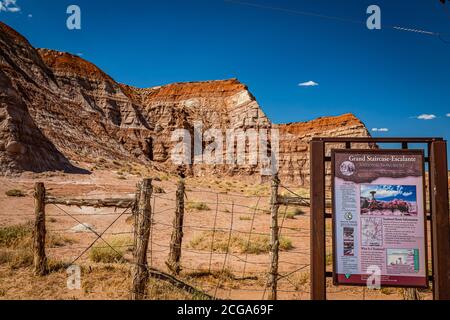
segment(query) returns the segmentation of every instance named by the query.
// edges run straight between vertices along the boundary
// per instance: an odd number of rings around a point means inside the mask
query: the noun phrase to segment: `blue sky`
[[[0,10],[0,20],[7,23],[26,36],[33,45],[81,54],[86,59],[96,64],[117,81],[140,87],[147,87],[181,81],[221,79],[235,77],[247,84],[268,116],[276,123],[303,121],[326,115],[335,115],[351,112],[361,118],[368,128],[381,128],[386,130],[371,132],[375,136],[435,136],[450,137],[450,47],[450,3],[444,6],[437,0],[408,1],[404,0],[348,0],[344,1],[326,0],[304,1],[270,0],[246,0],[254,4],[288,9],[290,12],[245,5],[222,0],[113,1],[61,0],[15,0],[0,0],[21,10]],[[82,29],[69,31],[66,27],[66,10],[69,4],[78,4],[82,12]],[[382,30],[368,30],[365,24],[367,6],[377,4],[381,8]],[[356,23],[299,14],[293,11],[303,11],[360,21]],[[415,32],[395,30],[393,26],[443,33],[447,35],[441,37]],[[307,81],[314,81],[318,86],[298,86]]]
[[[390,201],[396,199],[404,200],[409,201],[413,201],[413,202],[417,201],[416,190],[416,186],[409,185],[361,185],[361,197],[372,198],[371,191],[376,191],[375,198],[378,200],[386,201]]]

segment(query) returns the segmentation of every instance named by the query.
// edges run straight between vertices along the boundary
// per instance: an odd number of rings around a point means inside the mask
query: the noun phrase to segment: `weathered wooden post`
[[[44,276],[48,271],[47,260],[45,250],[46,229],[45,226],[45,198],[46,192],[45,187],[43,183],[40,182],[35,184],[34,199],[35,197],[35,221],[33,237],[33,253],[34,271],[35,275]]]
[[[175,217],[173,223],[173,228],[170,245],[170,251],[168,260],[166,264],[170,271],[178,275],[181,270],[180,262],[182,250],[181,249],[182,245],[183,231],[183,225],[185,202],[184,204],[185,186],[184,178],[180,178],[180,179],[177,185],[176,198],[176,206]]]
[[[325,145],[323,141],[313,139],[310,143],[310,198],[311,206],[310,210],[311,214],[310,221],[310,263],[311,277],[310,292],[311,300],[326,300],[326,265],[325,261],[326,255],[326,245],[325,236],[326,232],[325,221],[325,173]]]
[[[431,202],[432,251],[434,281],[433,282],[433,295],[435,300],[450,300],[450,235],[448,181],[447,146],[446,141],[432,141],[430,151],[430,183],[432,187],[430,194]]]
[[[136,195],[136,203],[134,215],[135,220],[134,227],[134,253],[133,251],[134,264],[132,280],[131,300],[141,300],[145,298],[147,291],[147,285],[149,277],[147,258],[147,253],[149,241],[151,221],[151,216],[152,212],[151,207],[152,183],[152,179],[144,179],[138,186],[138,191]]]
[[[280,181],[279,181],[277,173],[272,177],[271,190],[271,249],[270,253],[271,263],[269,278],[269,283],[270,289],[269,296],[269,300],[277,300],[278,261],[279,255],[279,238],[278,215],[279,204],[278,201],[278,190]]]

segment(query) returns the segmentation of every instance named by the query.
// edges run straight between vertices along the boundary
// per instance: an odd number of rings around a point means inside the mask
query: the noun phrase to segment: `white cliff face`
[[[226,99],[225,103],[228,108],[230,116],[230,120],[231,128],[267,128],[271,128],[271,124],[255,99],[248,90],[242,90],[236,94]]]

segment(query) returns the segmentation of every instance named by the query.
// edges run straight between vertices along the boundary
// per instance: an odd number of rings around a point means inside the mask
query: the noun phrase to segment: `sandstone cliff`
[[[32,171],[62,170],[74,172],[78,170],[69,161],[97,162],[99,158],[118,159],[145,164],[173,172],[176,168],[170,160],[170,153],[176,142],[171,140],[171,134],[174,129],[185,128],[194,136],[194,123],[202,122],[202,131],[212,128],[224,131],[228,129],[280,129],[280,177],[302,184],[308,183],[308,143],[312,136],[365,136],[369,134],[363,123],[354,116],[349,114],[337,117],[320,118],[309,122],[280,125],[272,124],[246,86],[235,79],[212,81],[178,83],[143,89],[118,83],[93,64],[75,55],[46,49],[34,49],[25,38],[4,24],[0,23],[0,172],[5,174],[27,170]],[[251,175],[259,173],[259,166],[230,164],[213,166],[197,164],[189,168],[191,175],[229,175],[246,174]]]
[[[322,117],[308,122],[284,124],[277,126],[280,132],[280,175],[286,179],[301,185],[305,185],[309,184],[309,142],[314,137],[366,137],[370,135],[364,124],[352,114],[344,114],[344,115],[332,117]],[[343,148],[346,146],[337,144],[335,145],[327,145],[327,154],[332,147],[339,147]],[[368,147],[362,145],[358,147]]]

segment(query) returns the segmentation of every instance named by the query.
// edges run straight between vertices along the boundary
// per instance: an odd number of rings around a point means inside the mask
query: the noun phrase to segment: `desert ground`
[[[16,177],[0,177],[0,299],[128,299],[130,294],[131,249],[133,244],[133,221],[130,210],[46,205],[47,251],[51,273],[43,277],[33,276],[31,248],[31,233],[34,216],[33,186],[35,182],[44,182],[49,195],[74,198],[96,198],[133,197],[136,190],[136,184],[144,177],[152,177],[154,189],[152,201],[152,226],[148,256],[148,266],[165,272],[174,216],[177,177],[132,166],[105,165],[95,167],[91,175],[71,175],[57,172],[40,174],[26,173]],[[262,184],[242,178],[203,178],[186,178],[186,208],[181,262],[182,270],[177,278],[210,295],[222,299],[267,299],[268,293],[266,288],[269,265],[268,243],[270,230],[269,199],[269,183]],[[279,207],[279,222],[281,228],[278,299],[309,299],[309,271],[310,230],[309,207]],[[357,287],[335,287],[329,279],[327,289],[328,299],[402,299],[402,289],[386,288],[375,291]],[[198,299],[201,297],[176,288],[166,282],[151,278],[148,284],[148,299]],[[81,266],[81,289],[68,290],[66,267],[72,263]],[[327,227],[327,267],[331,272],[331,222]],[[98,233],[104,233],[101,239],[95,242],[97,235],[85,228],[80,228],[80,224],[89,225]],[[289,186],[298,195],[308,197],[308,190]],[[420,294],[422,299],[431,299],[430,290],[421,290]],[[290,193],[282,187],[279,192]]]

